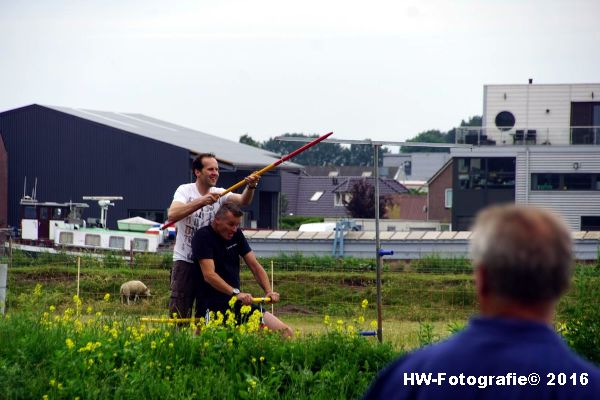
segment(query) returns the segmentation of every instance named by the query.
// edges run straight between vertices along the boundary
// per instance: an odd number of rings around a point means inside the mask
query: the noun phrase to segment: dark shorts
[[[171,273],[171,284],[170,282],[171,295],[169,303],[169,308],[170,318],[175,313],[178,318],[190,318],[192,315],[192,310],[194,302],[199,296],[198,291],[203,281],[203,277],[199,266],[188,262],[178,260],[174,262]],[[198,305],[198,301],[196,301],[196,311],[195,316],[198,317],[204,316],[203,312]]]

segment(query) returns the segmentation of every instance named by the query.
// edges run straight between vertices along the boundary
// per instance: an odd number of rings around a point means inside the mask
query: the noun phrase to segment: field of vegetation
[[[267,269],[274,262],[275,288],[283,295],[274,312],[296,330],[296,337],[289,341],[250,325],[239,327],[218,324],[176,327],[171,324],[141,323],[141,316],[166,317],[170,261],[167,257],[140,256],[132,265],[112,255],[101,260],[89,256],[80,261],[80,278],[77,282],[77,260],[64,255],[33,258],[18,253],[12,260],[8,282],[7,316],[0,320],[0,342],[11,345],[0,347],[0,398],[14,399],[43,398],[251,398],[359,398],[380,369],[404,351],[436,341],[462,328],[477,307],[468,262],[434,257],[409,265],[387,264],[383,275],[383,312],[384,344],[379,344],[374,338],[360,336],[357,332],[374,330],[375,309],[375,276],[372,263],[359,260],[314,259],[291,256],[262,261]],[[576,351],[596,362],[600,362],[600,268],[597,264],[576,267],[574,285],[560,304],[556,319],[556,328]],[[118,296],[120,284],[131,279],[143,280],[151,288],[153,296],[129,306],[121,304]],[[242,274],[244,289],[259,293],[248,272]]]

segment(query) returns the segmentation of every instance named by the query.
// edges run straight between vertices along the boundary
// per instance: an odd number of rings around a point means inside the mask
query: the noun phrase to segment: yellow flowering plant
[[[332,324],[330,315],[325,315],[323,321],[324,324],[328,330],[332,328],[338,333],[345,334],[352,336],[367,330],[365,325],[366,319],[365,315],[369,305],[368,299],[363,299],[360,304],[359,310],[356,316],[353,318],[351,322],[344,321],[343,319],[337,319],[335,325]],[[369,328],[373,329],[377,327],[376,321],[372,321]]]

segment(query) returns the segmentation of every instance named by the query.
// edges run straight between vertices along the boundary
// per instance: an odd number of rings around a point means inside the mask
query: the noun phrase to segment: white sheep
[[[151,295],[149,290],[145,284],[137,280],[132,281],[128,281],[121,285],[120,292],[121,302],[123,305],[125,297],[127,300],[127,304],[130,304],[130,301],[132,298],[135,303],[139,297],[147,297]]]

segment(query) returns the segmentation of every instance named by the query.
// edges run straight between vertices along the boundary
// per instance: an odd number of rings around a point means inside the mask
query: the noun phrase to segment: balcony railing
[[[508,130],[501,130],[496,127],[484,128],[486,127],[462,127],[456,128],[456,133],[455,142],[458,144],[468,144],[478,146],[501,145],[499,146],[514,145],[600,145],[600,126],[578,126],[576,127],[515,127]]]

